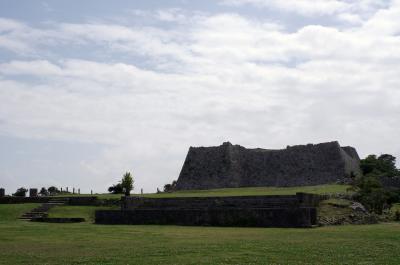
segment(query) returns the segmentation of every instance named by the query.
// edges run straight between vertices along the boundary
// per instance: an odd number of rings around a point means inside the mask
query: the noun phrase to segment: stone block
[[[29,197],[37,197],[38,195],[38,189],[36,188],[30,188],[29,191]]]

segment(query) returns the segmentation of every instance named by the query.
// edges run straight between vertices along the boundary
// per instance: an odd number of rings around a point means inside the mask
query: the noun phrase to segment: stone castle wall
[[[311,227],[317,224],[317,206],[322,197],[317,195],[302,193],[294,195],[258,196],[209,197],[162,198],[122,197],[121,210],[97,210],[95,216],[95,222],[98,224],[128,224],[187,225],[218,226],[237,226],[260,227]]]
[[[218,147],[190,147],[189,151],[178,179],[177,186],[178,190],[204,189],[261,186],[296,186],[315,185],[342,182],[347,182],[352,175],[360,174],[359,159],[356,149],[349,147],[340,147],[338,142],[293,146],[281,150],[247,149],[238,145],[233,145],[228,142]]]

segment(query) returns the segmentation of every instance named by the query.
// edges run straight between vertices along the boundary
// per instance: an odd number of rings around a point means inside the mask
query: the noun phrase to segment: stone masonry
[[[29,197],[37,197],[38,195],[38,189],[36,188],[30,188],[29,191]]]
[[[126,224],[141,225],[145,224],[166,225],[215,226],[268,227],[311,227],[317,224],[317,206],[322,197],[317,195],[302,193],[298,193],[294,195],[254,196],[212,197],[154,198],[132,197],[122,197],[121,210],[97,210],[95,214],[95,222],[98,224]]]
[[[278,150],[254,149],[247,149],[239,145],[233,145],[228,142],[216,147],[190,147],[185,161],[177,182],[177,190],[225,188],[265,186],[297,186],[316,185],[332,183],[347,183],[351,177],[360,174],[359,157],[355,148],[351,147],[341,147],[337,141],[324,143],[293,146],[289,146],[285,149]]]

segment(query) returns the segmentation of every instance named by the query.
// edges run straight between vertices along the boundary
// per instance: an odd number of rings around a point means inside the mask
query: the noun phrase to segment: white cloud
[[[327,141],[337,139],[343,143],[356,146],[362,155],[373,152],[388,152],[400,155],[392,140],[399,134],[400,86],[399,68],[400,42],[396,25],[397,7],[394,2],[390,8],[378,12],[362,23],[358,21],[349,29],[316,25],[308,25],[294,32],[285,32],[285,26],[248,18],[235,14],[219,14],[206,16],[201,20],[188,20],[184,27],[165,28],[154,26],[142,27],[100,23],[60,23],[47,28],[32,28],[14,20],[0,25],[18,32],[26,32],[21,35],[11,35],[4,31],[2,36],[8,40],[20,40],[24,34],[48,36],[51,42],[35,38],[26,43],[28,48],[40,55],[38,47],[57,48],[61,43],[70,47],[89,48],[94,47],[100,53],[112,56],[116,53],[124,53],[133,62],[105,61],[83,58],[68,58],[60,51],[58,60],[44,56],[38,59],[17,58],[0,64],[0,134],[20,137],[96,143],[103,146],[103,152],[95,158],[82,161],[81,166],[99,180],[99,186],[107,185],[110,177],[132,168],[136,174],[138,186],[150,191],[177,176],[189,145],[214,145],[226,140],[252,147],[280,148],[292,144]],[[140,61],[134,61],[135,56],[142,56]]]
[[[349,8],[350,4],[345,1],[337,0],[322,0],[318,1],[312,0],[288,0],[284,1],[274,0],[224,0],[221,4],[238,6],[245,5],[253,5],[273,9],[279,9],[285,11],[298,13],[304,15],[331,15],[333,14]]]
[[[376,11],[387,6],[389,1],[383,0],[354,0],[350,1],[346,0],[288,0],[284,1],[276,0],[223,0],[219,2],[223,5],[237,6],[250,5],[260,8],[264,8],[297,14],[304,16],[308,16],[312,17],[319,16],[337,16],[338,19],[353,23],[362,19],[361,17],[368,17]]]
[[[349,8],[350,4],[345,1],[337,0],[288,0],[284,1],[274,0],[226,0],[221,3],[228,5],[234,5],[239,6],[248,4],[257,6],[262,7],[274,9],[274,8],[290,12],[295,12],[304,15],[323,15],[327,14],[330,15],[341,11]]]

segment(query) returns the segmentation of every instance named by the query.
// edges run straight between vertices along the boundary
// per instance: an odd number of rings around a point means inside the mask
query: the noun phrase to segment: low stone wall
[[[0,204],[9,204],[28,203],[44,203],[48,202],[49,198],[50,197],[20,197],[10,196],[0,197]]]
[[[249,209],[239,208],[237,209],[164,209],[144,210],[142,209],[123,211],[101,210],[96,212],[95,222],[98,224],[126,224],[141,225],[145,224],[166,225],[210,226],[252,227],[295,227],[304,228],[316,225],[316,208],[287,208],[265,209]]]
[[[306,207],[318,207],[319,203],[324,200],[328,199],[328,195],[319,195],[307,193],[300,192],[302,193],[296,193],[296,197],[300,205]]]
[[[106,210],[96,211],[96,223],[101,224],[148,224],[191,225],[220,226],[243,226],[266,227],[310,227],[317,224],[317,217],[316,208],[321,198],[321,196],[311,194],[299,193],[295,195],[259,196],[206,197],[174,198],[159,198],[123,197],[120,211]]]
[[[89,197],[85,196],[57,197],[53,196],[43,197],[22,197],[10,196],[6,196],[4,197],[0,197],[0,204],[7,204],[28,203],[46,203],[50,201],[51,200],[64,199],[68,199],[67,202],[68,205],[77,206],[92,206],[100,204],[96,196],[91,196]]]
[[[30,220],[33,222],[38,222],[55,223],[74,223],[85,222],[85,219],[83,218],[53,218],[45,217],[42,217],[38,218],[34,218]]]
[[[68,204],[74,206],[94,206],[98,204],[99,203],[98,200],[96,196],[84,197],[77,197],[71,196],[73,197],[68,197],[69,201]]]
[[[236,208],[271,208],[294,207],[299,207],[299,202],[297,196],[291,195],[277,195],[275,196],[244,196],[222,197],[195,197],[157,198],[127,197],[122,199],[122,210],[151,209],[194,209],[213,208],[217,209]]]

